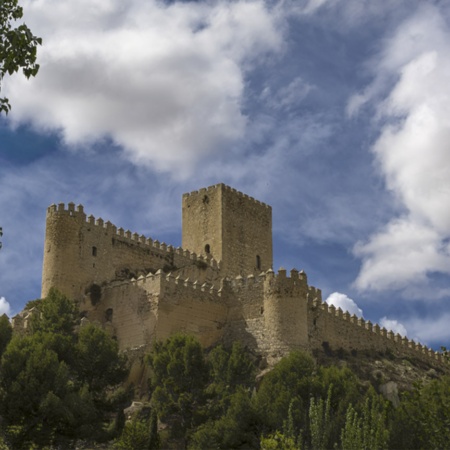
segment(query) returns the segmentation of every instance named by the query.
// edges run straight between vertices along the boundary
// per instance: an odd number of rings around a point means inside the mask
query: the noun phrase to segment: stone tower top
[[[210,254],[214,259],[222,261],[222,269],[224,274],[231,276],[240,275],[245,276],[251,273],[259,273],[272,267],[272,211],[270,206],[223,184],[219,184],[189,193],[183,195],[182,214],[182,247],[203,255]]]

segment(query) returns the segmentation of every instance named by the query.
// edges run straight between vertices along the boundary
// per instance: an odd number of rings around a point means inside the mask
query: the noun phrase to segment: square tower
[[[265,271],[272,267],[272,211],[270,206],[256,200],[223,184],[218,184],[213,186],[189,193],[183,195],[182,214],[182,248],[201,255],[210,255],[218,261],[222,261],[222,268],[224,275],[233,276],[245,276]]]

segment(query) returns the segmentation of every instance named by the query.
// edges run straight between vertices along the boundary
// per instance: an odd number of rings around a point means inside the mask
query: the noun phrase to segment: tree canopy
[[[24,23],[17,25],[17,23],[23,16],[23,8],[18,5],[18,0],[0,0],[0,91],[1,89],[1,83],[5,75],[11,75],[21,70],[27,78],[36,75],[39,69],[39,64],[36,63],[37,51],[37,46],[42,44],[42,39],[33,35],[31,31]],[[7,114],[10,110],[11,106],[7,98],[0,98],[0,114],[3,112]]]
[[[9,445],[13,448],[40,448],[50,445],[71,449],[71,443],[80,438],[103,439],[114,437],[104,428],[108,418],[116,411],[115,398],[111,396],[112,389],[124,381],[127,372],[125,358],[118,353],[118,344],[101,329],[89,324],[77,331],[78,323],[75,305],[67,297],[52,289],[47,298],[32,303],[38,312],[32,318],[30,334],[17,334],[10,340],[9,329],[4,319],[0,318],[0,336],[6,347],[1,358],[0,375],[0,412],[4,434]]]

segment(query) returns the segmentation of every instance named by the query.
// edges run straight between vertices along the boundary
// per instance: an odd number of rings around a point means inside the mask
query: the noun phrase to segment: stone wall
[[[289,278],[283,268],[276,275],[272,269],[271,207],[222,184],[183,195],[183,243],[189,250],[173,247],[117,227],[112,224],[85,214],[82,206],[75,207],[74,203],[53,205],[48,208],[42,284],[42,297],[46,296],[52,286],[77,301],[81,312],[88,320],[100,323],[118,339],[121,350],[148,349],[155,340],[165,339],[175,332],[194,334],[206,348],[219,342],[230,343],[236,339],[256,353],[276,358],[294,349],[316,351],[328,348],[332,350],[390,352],[399,356],[411,356],[432,364],[443,364],[441,355],[419,344],[323,303],[320,290],[308,285],[306,274],[292,269]],[[15,327],[26,332],[29,312],[14,318]]]
[[[220,267],[211,257],[205,258],[182,248],[175,248],[130,231],[126,231],[100,218],[96,220],[93,216],[86,217],[82,204],[75,208],[74,203],[69,203],[66,210],[65,204],[53,205],[48,208],[47,214],[41,297],[45,297],[52,286],[57,287],[61,292],[77,301],[81,301],[86,293],[86,289],[93,283],[100,285],[119,279],[126,279],[162,269],[168,272],[179,269],[194,270],[199,268],[205,271],[205,278],[214,279]],[[206,273],[209,268],[213,271]]]
[[[370,351],[384,353],[389,352],[398,357],[409,357],[417,359],[429,364],[440,365],[445,363],[441,353],[436,352],[429,348],[385,329],[376,324],[345,312],[317,299],[308,301],[308,322],[310,349],[322,351],[327,349],[334,350],[342,349],[348,352],[352,352],[356,355],[360,351]]]
[[[222,184],[213,186],[183,195],[183,221],[182,246],[200,254],[205,254],[209,251],[214,258],[222,263],[223,274],[230,276],[257,274],[272,267],[272,226],[271,207],[231,188]]]
[[[164,340],[174,333],[179,332],[195,335],[205,347],[209,346],[221,340],[227,317],[227,306],[221,297],[221,293],[211,284],[174,277],[159,270],[156,274],[150,274],[128,281],[111,283],[103,289],[100,301],[93,305],[89,298],[85,298],[80,305],[83,315],[90,321],[97,322],[110,329],[112,334],[117,338],[121,351],[142,346],[149,348],[155,340]]]

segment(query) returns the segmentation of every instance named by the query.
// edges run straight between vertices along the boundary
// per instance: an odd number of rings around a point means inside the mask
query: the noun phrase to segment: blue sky
[[[52,203],[73,201],[85,205],[85,211],[124,228],[178,246],[181,242],[181,193],[223,182],[273,206],[274,267],[304,269],[311,284],[321,288],[325,299],[364,317],[436,348],[450,345],[450,85],[450,5],[443,1],[386,0],[232,1],[203,1],[101,0],[97,1],[23,0],[26,24],[45,41],[39,51],[40,73],[30,81],[19,75],[3,79],[2,94],[8,96],[13,108],[9,116],[0,118],[0,223],[4,231],[0,262],[0,310],[14,315],[27,301],[39,297],[46,209]]]

